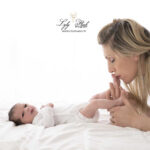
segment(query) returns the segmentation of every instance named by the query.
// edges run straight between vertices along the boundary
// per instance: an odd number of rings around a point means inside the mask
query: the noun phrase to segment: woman
[[[150,32],[145,28],[136,22],[130,19],[118,19],[107,25],[99,32],[98,36],[98,40],[99,44],[101,44],[103,49],[104,55],[108,63],[108,71],[113,74],[114,78],[119,81],[122,80],[125,84],[128,90],[132,97],[127,96],[126,92],[122,91],[121,96],[124,105],[115,107],[109,110],[110,111],[111,119],[112,123],[119,126],[126,127],[126,126],[140,129],[144,131],[150,131],[150,109],[147,104],[148,96],[150,92]],[[108,91],[96,96],[98,98],[105,97],[109,97],[110,92]],[[112,91],[116,87],[111,87]]]

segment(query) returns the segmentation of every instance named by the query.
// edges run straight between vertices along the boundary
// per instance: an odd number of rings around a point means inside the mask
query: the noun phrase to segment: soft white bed
[[[99,123],[77,123],[79,124],[72,123],[60,125],[44,129],[45,128],[32,125],[22,125],[17,127],[16,128],[12,122],[7,121],[7,110],[2,110],[1,108],[0,113],[0,150],[135,150],[133,149],[140,150],[150,150],[150,132],[143,132],[139,130],[131,128],[125,128],[114,126],[109,123],[109,114],[101,114],[101,118]]]

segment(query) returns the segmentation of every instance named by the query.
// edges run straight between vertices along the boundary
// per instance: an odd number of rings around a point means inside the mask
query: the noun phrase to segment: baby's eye
[[[27,103],[26,105],[25,103],[24,108],[27,107]]]
[[[24,117],[24,111],[22,114],[22,117]]]

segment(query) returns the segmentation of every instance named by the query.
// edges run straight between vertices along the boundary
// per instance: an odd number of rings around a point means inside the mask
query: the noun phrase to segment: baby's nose
[[[31,111],[31,107],[27,106],[29,107],[26,107],[26,109],[29,113]]]

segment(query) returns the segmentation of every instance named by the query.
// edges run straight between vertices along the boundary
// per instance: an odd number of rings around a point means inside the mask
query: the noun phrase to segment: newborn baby
[[[51,127],[60,124],[75,122],[97,122],[98,120],[98,109],[109,109],[115,106],[122,105],[122,101],[119,99],[115,100],[99,99],[95,99],[86,104],[74,105],[73,105],[62,107],[56,107],[56,109],[52,103],[50,103],[44,106],[38,111],[36,107],[29,104],[19,103],[16,104],[10,109],[9,114],[9,121],[13,121],[16,125],[27,124],[29,123],[46,127]]]

